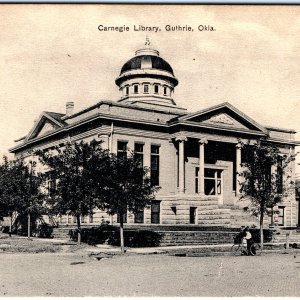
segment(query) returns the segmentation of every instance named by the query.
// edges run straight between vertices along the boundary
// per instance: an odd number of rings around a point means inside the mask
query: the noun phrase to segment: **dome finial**
[[[145,46],[148,48],[150,48],[150,43],[151,45],[150,40],[149,38],[147,34],[146,39]]]

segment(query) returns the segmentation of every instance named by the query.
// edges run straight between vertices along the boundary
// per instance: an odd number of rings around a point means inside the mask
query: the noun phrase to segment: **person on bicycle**
[[[250,248],[253,243],[252,234],[251,235],[248,225],[244,230],[244,238],[246,241],[247,247],[247,251],[248,253],[246,254],[250,255]]]

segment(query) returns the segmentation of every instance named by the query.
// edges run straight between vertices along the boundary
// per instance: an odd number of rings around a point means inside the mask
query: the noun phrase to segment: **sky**
[[[300,105],[300,6],[184,5],[60,5],[55,4],[41,5],[10,5],[0,4],[0,155],[7,154],[9,148],[14,147],[14,140],[27,134],[42,111],[65,112],[65,104],[69,101],[75,101],[75,112],[103,100],[117,100],[121,97],[115,82],[123,64],[133,56],[136,50],[144,47],[146,35],[151,43],[151,47],[158,50],[163,58],[170,63],[179,82],[175,90],[174,99],[178,106],[184,107],[193,112],[227,101],[260,124],[293,129],[297,130],[296,139],[300,141],[300,123],[299,119]],[[128,26],[130,31],[98,31],[99,25],[110,27]],[[194,31],[165,31],[166,25],[177,26],[190,26]],[[159,27],[161,31],[134,31],[134,25],[148,27]],[[198,30],[198,25],[202,25],[214,30]]]

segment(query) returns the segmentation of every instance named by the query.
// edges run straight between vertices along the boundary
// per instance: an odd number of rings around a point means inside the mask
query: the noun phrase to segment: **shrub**
[[[53,227],[50,225],[46,223],[44,224],[39,224],[35,230],[34,229],[33,235],[37,237],[44,238],[50,238],[52,235],[53,231]]]
[[[81,241],[91,245],[100,244],[106,244],[110,245],[119,246],[120,244],[120,233],[119,228],[111,225],[104,224],[97,227],[87,228],[83,228],[81,231]],[[155,232],[148,230],[137,230],[139,231],[131,230],[124,230],[124,242],[125,246],[130,247],[152,247],[159,246],[161,238],[161,235]],[[77,241],[78,229],[74,229],[69,231],[70,239],[76,241]]]

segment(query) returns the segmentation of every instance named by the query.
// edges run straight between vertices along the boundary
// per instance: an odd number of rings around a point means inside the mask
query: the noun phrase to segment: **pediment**
[[[53,131],[54,131],[60,127],[58,126],[52,122],[48,120],[45,120],[44,124],[37,133],[35,137],[39,137],[45,135],[50,132]]]
[[[251,130],[252,131],[266,132],[267,130],[262,126],[246,115],[234,107],[230,104],[226,102],[220,105],[209,108],[205,110],[199,111],[195,113],[189,114],[179,118],[179,121],[189,122],[195,124],[217,127],[235,129]]]
[[[63,123],[58,120],[59,114],[58,114],[43,112],[35,123],[32,129],[28,135],[26,139],[27,141],[31,139],[44,136],[51,132],[63,127]]]

